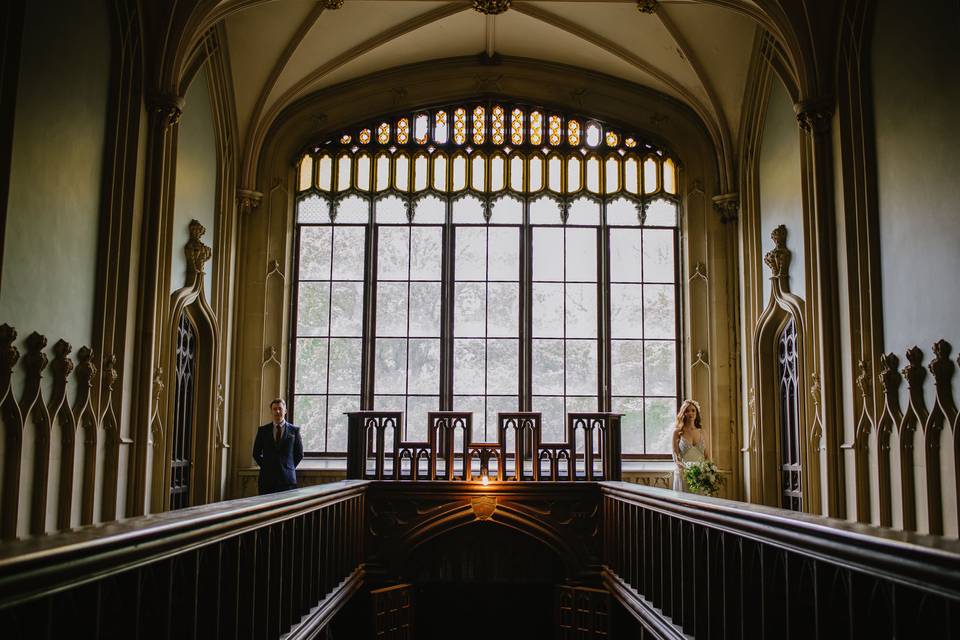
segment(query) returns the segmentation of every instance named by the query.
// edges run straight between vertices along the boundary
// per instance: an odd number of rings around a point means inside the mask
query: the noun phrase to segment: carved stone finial
[[[764,256],[764,261],[771,270],[773,278],[786,277],[791,259],[791,253],[785,246],[787,235],[787,230],[785,225],[780,225],[772,231],[771,236],[776,246]]]
[[[716,196],[712,198],[714,209],[719,216],[722,223],[725,224],[737,221],[739,210],[739,198],[738,193],[729,193]]]
[[[24,358],[23,365],[29,376],[41,376],[48,363],[48,358],[42,351],[47,345],[48,341],[46,337],[34,331],[26,340],[27,354]]]
[[[794,107],[798,122],[802,130],[809,132],[821,134],[829,131],[833,114],[833,107],[832,102],[821,100],[807,100],[795,104]]]
[[[190,237],[184,249],[188,267],[187,272],[187,285],[192,284],[193,280],[196,276],[204,274],[204,265],[212,257],[212,252],[211,248],[203,243],[200,239],[207,231],[197,220],[191,220],[189,227]]]
[[[656,11],[657,5],[656,0],[637,0],[637,8],[641,13],[648,14],[652,14]]]
[[[104,366],[104,375],[107,386],[109,392],[113,393],[115,384],[119,377],[119,373],[117,369],[117,358],[115,354],[111,354],[108,358]]]
[[[72,346],[64,340],[60,338],[54,346],[53,349],[55,355],[52,366],[54,380],[60,383],[65,383],[67,378],[74,369],[74,361],[68,356],[72,351]]]
[[[869,376],[867,370],[869,362],[870,361],[862,359],[858,361],[858,374],[856,381],[858,387],[863,398],[868,398],[870,395],[870,388],[868,384]]]
[[[910,389],[920,389],[927,372],[922,365],[923,353],[917,346],[913,346],[906,353],[908,364],[900,371],[906,380]]]
[[[0,328],[0,357],[2,357],[2,370],[4,374],[8,376],[16,364],[20,357],[19,350],[12,344],[17,340],[17,330],[8,324],[3,324]]]
[[[473,9],[478,12],[487,15],[498,15],[507,11],[511,5],[511,0],[473,0]]]
[[[240,215],[250,214],[253,210],[258,208],[262,200],[263,194],[255,190],[243,189],[237,189],[237,204]]]
[[[92,362],[93,352],[88,346],[84,346],[79,349],[77,356],[78,362],[76,373],[76,377],[80,382],[88,387],[92,387],[94,379],[97,373],[97,366]]]
[[[881,356],[879,379],[885,395],[896,397],[897,391],[902,379],[902,377],[898,371],[899,359],[894,353],[889,353]]]
[[[928,365],[928,369],[934,378],[935,384],[939,387],[949,388],[954,369],[953,362],[948,358],[953,347],[946,341],[942,339],[931,345],[935,356]]]

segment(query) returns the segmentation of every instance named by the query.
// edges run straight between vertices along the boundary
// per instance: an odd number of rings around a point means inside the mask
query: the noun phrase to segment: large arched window
[[[622,413],[624,455],[668,454],[679,388],[678,165],[666,152],[597,121],[530,106],[490,101],[446,106],[364,123],[310,149],[298,160],[291,414],[302,428],[307,451],[340,454],[346,449],[346,411],[361,409],[405,411],[405,440],[426,439],[426,413],[438,409],[474,412],[474,440],[495,440],[498,411],[542,411],[545,441],[564,440],[564,414],[573,411],[613,411]]]

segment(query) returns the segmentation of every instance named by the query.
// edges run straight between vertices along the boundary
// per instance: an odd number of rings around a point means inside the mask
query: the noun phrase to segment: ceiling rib
[[[255,134],[251,138],[250,153],[246,154],[244,161],[244,178],[251,181],[255,178],[249,172],[255,164],[253,160],[265,136],[270,124],[280,112],[304,90],[328,74],[367,53],[397,38],[437,21],[469,9],[471,5],[464,3],[450,3],[414,17],[391,27],[365,40],[325,63],[290,87],[280,98],[276,100],[264,116],[256,123],[251,122]]]
[[[569,33],[605,50],[645,73],[659,80],[677,92],[698,115],[703,121],[716,145],[722,145],[721,135],[716,118],[694,94],[667,74],[618,44],[572,22],[527,3],[513,3],[512,9]]]
[[[655,14],[670,34],[693,71],[707,95],[717,121],[722,149],[722,155],[726,170],[720,173],[727,176],[732,175],[732,145],[726,118],[721,106],[718,95],[709,77],[694,51],[672,20],[666,13],[660,5],[655,10]],[[723,184],[724,192],[730,191],[730,185]]]
[[[243,132],[245,143],[249,150],[250,136],[248,135],[258,123],[264,107],[269,96],[286,66],[308,33],[316,23],[320,16],[325,10],[325,6],[318,2],[304,19],[278,59],[266,81],[260,91],[248,122],[247,131]]]

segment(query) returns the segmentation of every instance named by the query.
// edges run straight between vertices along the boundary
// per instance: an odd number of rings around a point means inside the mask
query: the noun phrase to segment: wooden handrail
[[[887,529],[772,508],[618,482],[602,482],[601,489],[603,504],[604,583],[651,631],[662,637],[710,637],[719,632],[739,637],[849,637],[933,637],[950,633],[950,622],[960,611],[960,541]]]
[[[208,624],[220,629],[256,628],[258,637],[278,637],[309,622],[311,628],[323,625],[362,582],[364,497],[369,482],[352,480],[298,489],[278,494],[235,500],[93,526],[54,535],[0,544],[0,620],[22,625],[34,614],[50,611],[51,621],[35,620],[33,624],[83,625],[103,617],[99,607],[134,603],[110,624],[160,624],[170,631],[186,627],[201,635]],[[145,618],[155,614],[142,610],[148,593],[167,602],[167,615],[145,623]],[[218,596],[212,611],[186,605],[186,613],[177,609],[185,598],[203,599],[210,590]],[[61,598],[70,601],[89,596],[95,604],[91,610],[60,611]],[[271,592],[259,593],[257,582],[267,577],[284,582]]]

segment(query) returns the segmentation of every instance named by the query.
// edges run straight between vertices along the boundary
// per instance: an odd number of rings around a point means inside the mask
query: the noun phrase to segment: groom
[[[259,427],[254,443],[253,458],[259,466],[258,490],[261,495],[296,488],[297,484],[295,468],[303,458],[303,447],[299,428],[286,421],[286,405],[283,399],[277,398],[271,402],[270,407],[273,418],[272,422]]]

